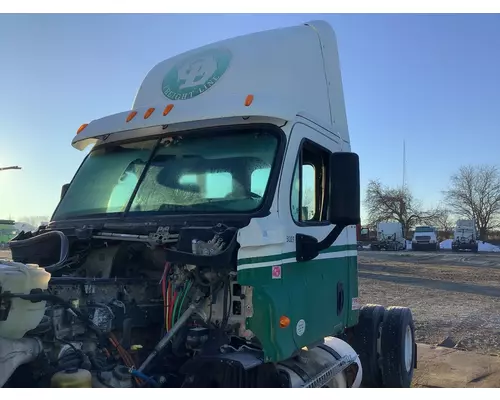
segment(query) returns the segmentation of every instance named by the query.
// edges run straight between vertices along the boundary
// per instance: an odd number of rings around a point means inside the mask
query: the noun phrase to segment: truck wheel
[[[477,253],[478,253],[478,245],[477,245],[472,248],[472,252]]]
[[[382,366],[382,377],[385,387],[394,388],[409,388],[412,382],[413,374],[416,363],[416,349],[413,316],[410,309],[405,307],[389,307],[385,313],[383,321],[381,340]]]
[[[369,304],[364,306],[360,309],[358,323],[353,329],[353,340],[352,347],[358,353],[361,363],[363,371],[362,378],[362,387],[378,388],[383,387],[382,373],[379,361],[379,356],[380,350],[378,344],[380,333],[380,327],[384,317],[385,311],[385,307],[378,305]]]

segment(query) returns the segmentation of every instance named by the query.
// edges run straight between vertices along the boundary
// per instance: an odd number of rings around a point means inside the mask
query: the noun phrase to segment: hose
[[[186,323],[190,316],[201,308],[206,302],[206,301],[200,301],[196,303],[192,303],[181,316],[179,319],[168,332],[160,341],[155,348],[147,358],[142,364],[138,370],[140,372],[144,372],[153,359],[161,352],[172,339],[182,326]]]
[[[69,241],[66,235],[59,231],[49,231],[33,237],[27,239],[11,241],[9,242],[9,246],[12,250],[18,247],[28,246],[32,246],[36,243],[39,243],[48,238],[52,236],[57,236],[60,240],[60,250],[59,261],[55,264],[45,267],[45,270],[51,273],[55,272],[65,267],[65,262],[68,256],[69,252]]]
[[[175,297],[175,301],[172,314],[172,323],[175,323],[176,319],[178,319],[177,316],[182,295],[185,293],[186,289],[186,287],[184,287],[182,291]]]
[[[153,384],[153,386],[158,387],[160,386],[153,378],[146,375],[139,371],[134,369],[130,369],[130,374],[141,379],[147,383],[149,382]]]
[[[175,320],[176,322],[180,317],[181,311],[188,293],[190,290],[193,282],[191,281],[192,280],[188,281],[183,293],[182,292],[182,297],[180,301],[180,303]]]

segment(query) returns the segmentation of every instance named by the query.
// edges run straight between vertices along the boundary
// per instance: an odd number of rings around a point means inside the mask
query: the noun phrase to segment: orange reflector
[[[155,108],[150,108],[145,112],[144,117],[144,119],[146,119],[150,117],[151,115],[155,110]]]
[[[130,112],[126,120],[127,123],[131,121],[137,114],[137,112],[135,111],[131,111],[133,112]]]
[[[88,125],[89,124],[82,124],[77,131],[77,134],[81,133]]]
[[[254,99],[254,96],[250,94],[250,95],[247,96],[245,100],[245,106],[247,106],[247,107],[251,105]]]
[[[175,106],[172,104],[170,104],[166,106],[163,112],[163,116],[164,116],[168,115],[173,108]]]
[[[285,328],[289,326],[290,324],[290,319],[286,316],[281,316],[280,318],[279,325],[280,323],[280,328]]]

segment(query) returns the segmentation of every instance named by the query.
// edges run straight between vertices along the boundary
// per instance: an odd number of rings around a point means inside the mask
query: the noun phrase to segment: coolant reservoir
[[[6,320],[0,322],[0,337],[11,339],[19,339],[23,337],[25,333],[37,327],[44,316],[46,303],[45,301],[34,303],[30,301],[17,298],[8,299],[10,306],[3,301],[2,307],[8,309],[8,314]],[[32,289],[39,289],[46,290],[51,276],[46,270],[35,265],[18,263],[2,260],[0,260],[0,286],[2,293],[7,292],[25,294],[29,294]]]
[[[89,370],[81,369],[75,369],[77,368],[63,371],[56,372],[51,378],[51,388],[92,388],[92,376]]]

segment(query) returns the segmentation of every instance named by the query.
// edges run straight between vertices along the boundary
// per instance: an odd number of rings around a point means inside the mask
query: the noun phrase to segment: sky
[[[336,29],[352,149],[360,155],[362,189],[373,178],[391,186],[401,185],[403,180],[403,140],[406,144],[406,184],[429,208],[438,204],[452,174],[463,164],[497,164],[500,145],[500,121],[497,113],[500,108],[500,15],[341,15],[337,14],[243,15],[2,15],[0,21],[0,166],[15,165],[23,166],[21,171],[0,172],[0,218],[18,218],[29,215],[51,215],[58,201],[62,184],[70,181],[85,155],[71,146],[71,140],[81,124],[107,115],[129,110],[143,78],[156,63],[182,52],[219,40],[263,30],[295,25],[315,19],[325,19]]]

